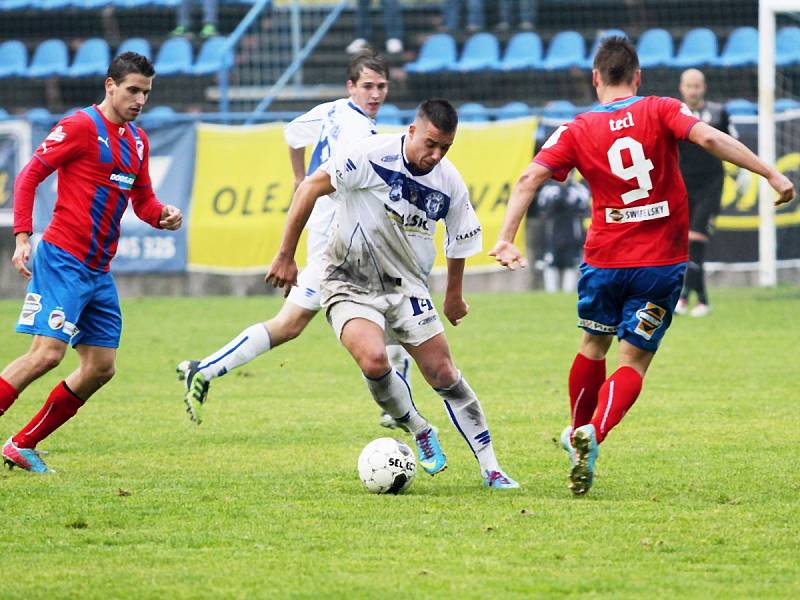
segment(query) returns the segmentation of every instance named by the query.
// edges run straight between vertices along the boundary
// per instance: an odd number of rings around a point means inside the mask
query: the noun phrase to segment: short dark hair
[[[417,108],[416,117],[427,120],[443,133],[449,134],[455,132],[458,124],[458,114],[455,108],[448,100],[439,98],[431,98],[423,101]]]
[[[368,69],[380,74],[388,80],[389,78],[389,71],[387,62],[385,58],[377,53],[374,49],[368,47],[361,50],[352,57],[348,66],[347,72],[348,80],[355,84],[360,77],[363,70]]]
[[[153,65],[148,58],[140,54],[133,52],[125,52],[112,60],[107,72],[107,77],[112,78],[118,85],[128,75],[132,73],[140,74],[146,77],[153,77],[156,73]]]
[[[593,62],[593,68],[598,70],[604,83],[608,85],[615,85],[631,83],[636,72],[639,68],[639,60],[635,47],[627,38],[620,36],[613,36],[605,39],[599,47]]]

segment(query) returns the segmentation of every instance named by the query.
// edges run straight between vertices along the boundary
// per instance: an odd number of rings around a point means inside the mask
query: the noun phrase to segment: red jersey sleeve
[[[574,139],[570,127],[573,123],[569,123],[560,126],[548,139],[543,145],[541,149],[534,157],[533,162],[539,164],[553,172],[552,178],[563,182],[576,164],[576,156],[574,146]]]
[[[13,234],[24,232],[31,233],[33,230],[33,223],[32,214],[35,196],[35,191],[39,184],[47,178],[54,170],[36,157],[33,157],[16,178],[14,188],[14,198],[13,211],[14,219]]]
[[[35,151],[34,156],[52,170],[56,170],[61,166],[74,160],[82,155],[87,149],[88,132],[92,129],[86,126],[84,120],[90,117],[77,114],[63,119],[53,128]]]
[[[661,97],[658,101],[657,106],[660,119],[674,135],[676,139],[683,140],[687,139],[692,127],[700,121],[694,117],[688,107],[683,103],[673,98],[665,97]]]
[[[159,223],[163,207],[162,203],[155,196],[149,171],[149,141],[143,130],[139,129],[139,134],[143,143],[143,156],[140,168],[131,191],[131,199],[134,211],[138,218],[155,228],[159,228]]]

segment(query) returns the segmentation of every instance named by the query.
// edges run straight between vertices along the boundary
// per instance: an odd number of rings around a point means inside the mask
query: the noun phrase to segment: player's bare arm
[[[284,288],[284,295],[287,296],[292,286],[296,285],[298,270],[294,257],[301,233],[319,197],[333,193],[335,189],[331,183],[329,174],[323,170],[318,170],[310,176],[304,179],[295,192],[288,213],[279,250],[272,262],[265,278],[265,283],[276,288]]]
[[[305,147],[297,148],[289,147],[290,162],[294,178],[294,190],[295,192],[304,179],[306,169],[305,160]]]
[[[27,266],[31,253],[31,245],[28,233],[24,232],[16,233],[15,240],[16,244],[14,253],[12,259],[12,263],[19,273],[27,280],[31,280],[31,272]]]
[[[468,313],[469,307],[463,297],[463,276],[465,264],[465,258],[457,259],[447,258],[447,281],[443,309],[444,313],[448,320],[452,325],[457,326]]]
[[[766,178],[770,185],[779,195],[774,202],[776,206],[790,201],[795,197],[796,191],[791,181],[773,167],[764,162],[743,144],[731,136],[714,128],[705,123],[699,123],[690,130],[689,140],[698,145],[719,158],[730,162]]]
[[[527,261],[516,247],[513,242],[522,220],[536,192],[542,184],[552,176],[552,171],[537,163],[531,163],[519,178],[512,192],[502,227],[496,244],[488,254],[495,257],[498,262],[513,271],[517,265],[523,268],[527,266]]]
[[[182,214],[179,208],[172,205],[165,205],[162,209],[159,225],[162,229],[169,230],[176,230],[180,228],[182,224]]]

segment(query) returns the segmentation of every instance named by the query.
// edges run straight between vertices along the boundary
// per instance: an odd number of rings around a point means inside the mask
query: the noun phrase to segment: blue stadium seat
[[[454,66],[454,70],[462,72],[472,72],[499,68],[500,46],[496,37],[490,33],[483,32],[477,33],[467,39],[463,47],[460,59]]]
[[[650,68],[667,66],[672,62],[674,53],[673,39],[670,34],[666,30],[659,28],[653,28],[645,31],[639,38],[637,45],[637,52],[639,56],[640,64],[641,68]]]
[[[542,110],[542,118],[564,121],[569,121],[577,114],[578,110],[573,103],[567,100],[556,100],[547,103]]]
[[[794,26],[787,26],[778,30],[776,37],[776,65],[781,66],[786,66],[800,63],[800,27]]]
[[[19,10],[24,10],[33,7],[34,0],[0,0],[0,12]]]
[[[0,107],[0,121],[10,119],[11,117],[8,112],[4,109]]]
[[[72,0],[71,5],[76,8],[90,10],[95,10],[107,7],[107,6],[111,5],[111,0]]]
[[[800,101],[796,100],[792,98],[782,98],[775,101],[775,112],[781,112],[789,110],[800,110]]]
[[[502,120],[520,118],[530,116],[532,112],[529,106],[523,102],[515,101],[507,104],[497,110],[496,114],[497,118]]]
[[[24,75],[27,69],[28,55],[25,45],[20,40],[10,40],[0,44],[0,78]]]
[[[473,102],[469,102],[462,105],[458,108],[459,122],[471,122],[476,123],[489,121],[489,116],[485,107],[481,104]]]
[[[717,66],[726,67],[739,67],[757,65],[759,48],[758,31],[753,27],[748,26],[735,29],[729,37],[716,63]]]
[[[106,73],[111,59],[110,54],[110,49],[106,41],[100,38],[89,38],[83,42],[76,52],[75,56],[68,72],[69,77],[104,76]]]
[[[169,39],[160,47],[155,60],[155,69],[158,76],[168,76],[192,73],[192,57],[193,55],[191,43],[184,37],[174,37]]]
[[[731,116],[738,115],[736,116],[749,115],[758,115],[758,109],[757,104],[746,99],[730,99],[725,105],[726,110]]]
[[[33,123],[45,126],[50,126],[56,119],[46,108],[39,107],[30,109],[24,114],[24,118]]]
[[[145,109],[139,119],[140,124],[144,127],[149,128],[159,127],[173,120],[174,120],[176,112],[171,106],[161,105]]]
[[[70,7],[72,0],[32,0],[31,7],[41,10],[62,10],[66,8]]]
[[[406,65],[406,71],[412,73],[431,73],[450,70],[456,62],[456,44],[454,39],[450,34],[443,33],[433,35],[425,41],[421,48],[417,60]]]
[[[715,63],[718,57],[718,43],[717,38],[713,31],[707,28],[696,28],[689,31],[683,39],[677,53],[670,66],[678,68],[698,67]]]
[[[209,75],[214,74],[227,67],[228,68],[233,65],[233,54],[230,48],[226,51],[227,38],[220,36],[214,36],[207,39],[199,50],[197,58],[192,69],[192,73],[196,75]]]
[[[404,123],[400,109],[396,105],[389,103],[385,103],[380,109],[377,115],[376,122],[380,125],[394,126],[397,125],[403,125]]]
[[[26,77],[35,78],[66,75],[68,70],[68,50],[66,45],[62,39],[49,39],[40,43],[35,50],[29,66],[26,73]]]
[[[509,71],[541,68],[542,64],[543,47],[541,39],[538,34],[531,32],[521,32],[514,35],[510,40],[499,66],[501,70]]]
[[[126,52],[135,52],[144,56],[152,60],[153,53],[150,44],[146,39],[138,37],[129,38],[123,41],[118,48],[115,57]]]
[[[585,68],[591,69],[593,65],[593,60],[598,49],[603,40],[609,37],[615,37],[613,36],[628,38],[628,35],[623,31],[619,29],[609,29],[598,32],[592,47],[586,58],[584,65]]]
[[[547,70],[554,70],[575,67],[582,67],[585,63],[586,52],[584,39],[577,31],[561,31],[551,40],[547,50],[546,56],[543,62],[543,68]]]
[[[119,8],[126,9],[134,9],[143,8],[149,6],[153,4],[152,0],[112,0],[112,5]]]

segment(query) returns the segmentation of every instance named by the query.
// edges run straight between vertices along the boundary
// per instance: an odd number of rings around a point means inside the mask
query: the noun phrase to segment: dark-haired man
[[[584,175],[593,194],[592,221],[585,243],[585,257],[578,286],[578,325],[584,332],[568,378],[572,423],[562,432],[562,443],[572,462],[571,488],[574,495],[583,495],[591,488],[599,445],[633,405],[640,392],[644,376],[668,326],[679,295],[686,266],[689,218],[687,196],[678,166],[677,140],[687,139],[723,159],[764,176],[779,194],[776,204],[790,201],[796,193],[791,182],[771,166],[767,165],[736,139],[696,119],[682,102],[666,97],[640,97],[635,95],[642,79],[636,49],[625,38],[613,37],[603,41],[594,60],[592,79],[601,105],[557,129],[520,178],[513,191],[498,242],[490,253],[505,267],[525,266],[524,260],[512,241],[535,191],[551,176],[562,181],[574,166]],[[618,369],[606,379],[605,357],[615,335],[619,340]]]
[[[150,94],[155,71],[146,57],[130,52],[116,57],[110,64],[105,81],[105,100],[61,120],[38,148],[15,182],[14,227],[16,246],[12,261],[20,274],[30,281],[16,330],[34,336],[29,351],[9,364],[0,374],[0,415],[6,412],[21,391],[61,362],[69,343],[78,351],[79,367],[53,389],[39,413],[1,448],[5,464],[40,473],[50,472],[35,446],[73,416],[88,398],[112,378],[121,331],[121,313],[115,284],[108,265],[116,252],[122,216],[130,199],[138,217],[156,228],[175,230],[181,226],[183,216],[177,207],[161,204],[154,194],[149,173],[149,143],[146,134],[131,123],[139,116]],[[58,173],[58,194],[52,218],[37,248],[31,271],[26,265],[31,253],[32,212],[36,187],[56,169]]]
[[[308,221],[307,264],[299,276],[298,286],[294,288],[278,313],[270,320],[247,327],[230,341],[201,360],[185,360],[176,367],[181,380],[185,382],[184,399],[190,419],[198,424],[202,422],[204,405],[212,379],[223,376],[268,351],[299,336],[320,310],[320,282],[322,255],[330,234],[335,205],[331,198],[323,197],[317,203]],[[346,83],[349,97],[321,104],[290,122],[284,130],[296,187],[310,174],[326,163],[337,148],[376,134],[375,118],[388,92],[388,68],[385,58],[366,48],[350,59]],[[400,345],[390,344],[388,351],[394,366],[407,378],[411,359]],[[310,160],[306,168],[305,150],[308,145],[312,147]],[[390,427],[398,425],[391,418],[381,422]]]
[[[267,282],[291,292],[298,280],[294,255],[302,229],[318,198],[330,195],[337,203],[330,241],[325,250],[321,284],[321,304],[337,336],[356,361],[377,404],[414,434],[421,468],[433,476],[447,466],[435,429],[416,411],[406,379],[390,365],[385,348],[386,338],[397,339],[409,352],[427,381],[442,398],[453,422],[475,454],[485,485],[499,489],[515,488],[519,485],[502,472],[496,458],[480,401],[453,363],[442,324],[433,304],[427,284],[436,254],[434,239],[437,221],[444,220],[446,229],[445,248],[448,270],[443,313],[454,326],[467,315],[468,307],[462,296],[462,280],[465,258],[481,251],[481,228],[469,200],[467,188],[459,173],[445,157],[455,138],[458,118],[454,107],[445,100],[433,99],[422,102],[406,134],[380,135],[337,150],[331,161],[304,180],[294,195],[280,247],[266,276]]]

